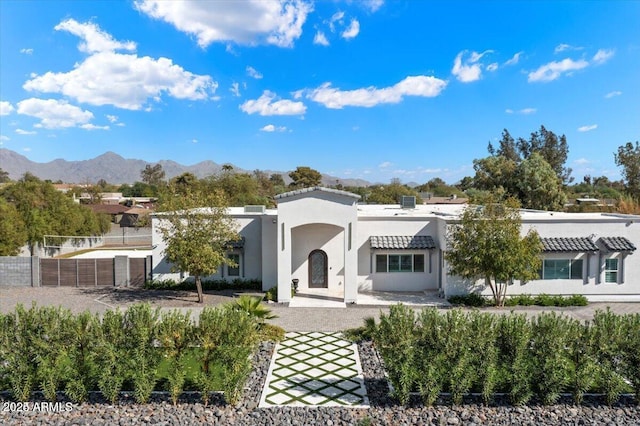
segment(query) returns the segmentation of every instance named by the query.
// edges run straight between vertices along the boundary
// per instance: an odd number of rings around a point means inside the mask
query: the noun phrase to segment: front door
[[[325,252],[321,250],[315,250],[310,253],[308,258],[309,268],[309,288],[328,288],[328,267],[327,256]]]

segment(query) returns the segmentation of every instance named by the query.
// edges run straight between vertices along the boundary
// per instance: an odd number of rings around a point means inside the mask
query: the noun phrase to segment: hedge
[[[12,313],[0,314],[0,390],[9,391],[15,400],[24,401],[30,399],[34,391],[41,391],[47,400],[56,402],[56,392],[63,390],[71,401],[80,402],[87,399],[89,391],[99,391],[109,401],[115,404],[122,390],[131,390],[137,402],[145,403],[155,389],[169,390],[175,405],[186,384],[200,391],[205,404],[211,391],[223,391],[225,400],[232,403],[237,401],[251,368],[250,355],[255,349],[260,337],[260,324],[253,316],[233,305],[204,308],[196,325],[189,316],[178,311],[161,312],[147,304],[136,304],[124,311],[108,310],[101,316],[85,312],[75,315],[68,310],[58,307],[32,307],[26,310],[21,304]]]
[[[465,394],[480,393],[485,403],[489,403],[497,393],[507,394],[511,403],[516,405],[529,403],[534,397],[543,404],[554,404],[563,393],[571,393],[576,403],[581,403],[585,393],[602,393],[609,405],[615,403],[622,393],[633,392],[640,403],[640,314],[615,315],[610,311],[597,311],[591,321],[582,322],[553,312],[540,314],[530,319],[524,314],[497,315],[475,311],[466,313],[456,308],[442,314],[432,307],[417,313],[403,305],[391,306],[389,314],[381,314],[379,324],[366,324],[382,357],[393,389],[393,394],[401,403],[406,404],[412,391],[419,393],[424,403],[431,406],[442,392],[450,392],[453,404],[461,403]]]

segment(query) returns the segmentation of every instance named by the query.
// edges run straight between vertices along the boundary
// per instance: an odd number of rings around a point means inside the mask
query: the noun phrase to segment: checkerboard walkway
[[[311,332],[305,333],[286,333],[285,339],[277,345],[271,363],[260,403],[260,407],[287,406],[334,406],[367,408],[369,404],[356,345],[344,339],[340,333]]]

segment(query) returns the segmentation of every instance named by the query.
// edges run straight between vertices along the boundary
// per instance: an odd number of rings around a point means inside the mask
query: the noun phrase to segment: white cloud
[[[380,9],[383,5],[384,4],[384,0],[364,0],[363,3],[367,9],[371,12],[375,12]]]
[[[28,147],[26,147],[22,149],[24,152],[28,152],[32,151],[32,148]]]
[[[254,68],[250,66],[247,66],[246,69],[247,75],[255,79],[262,79],[263,77],[263,75]]]
[[[496,64],[495,62],[490,64],[486,66],[487,71],[493,72],[497,70],[499,66],[497,62]]]
[[[341,109],[346,106],[372,107],[380,104],[401,102],[405,96],[436,97],[445,89],[447,82],[437,78],[429,76],[409,76],[395,85],[383,88],[370,87],[346,91],[331,87],[331,83],[326,83],[317,88],[307,92],[307,98],[324,105],[325,107],[333,109]]]
[[[134,5],[137,9],[153,18],[166,21],[181,31],[195,36],[202,49],[215,42],[233,42],[246,45],[261,43],[273,44],[282,47],[290,47],[302,35],[302,27],[308,15],[313,9],[313,4],[300,0],[262,0],[240,1],[206,1],[196,0],[174,1],[152,0],[136,0]]]
[[[257,113],[262,116],[283,115],[303,115],[306,111],[306,106],[301,102],[296,102],[289,100],[281,100],[273,101],[277,98],[275,94],[266,89],[258,100],[248,100],[241,105],[239,109],[248,114],[252,114]]]
[[[569,50],[581,50],[584,48],[579,46],[574,46],[564,43],[562,43],[555,47],[554,52],[556,54]]]
[[[599,49],[593,57],[592,59],[594,63],[598,64],[602,64],[606,62],[614,56],[614,50],[608,49]]]
[[[109,130],[109,126],[105,125],[106,126],[99,126],[89,123],[79,126],[83,129],[91,131],[92,130]]]
[[[521,56],[523,53],[522,51],[515,54],[514,55],[511,59],[507,60],[504,64],[505,66],[509,66],[518,64]]]
[[[574,160],[575,165],[576,164],[581,165],[585,165],[590,163],[592,162],[587,159],[583,158],[578,158],[580,159]]]
[[[0,135],[0,141],[9,141],[10,139],[10,138],[4,135]]]
[[[387,168],[392,166],[393,164],[392,162],[386,161],[381,163],[377,166],[380,168]]]
[[[343,24],[343,19],[345,15],[346,14],[342,11],[338,11],[330,18],[329,25],[331,31],[335,33],[336,29],[335,24],[339,22],[342,26]]]
[[[582,126],[577,129],[580,132],[586,132],[591,131],[597,129],[597,124],[592,124],[594,125],[588,125]]]
[[[317,32],[314,38],[313,43],[325,46],[329,46],[329,43],[325,35],[322,31],[317,31]]]
[[[22,101],[17,104],[17,113],[38,118],[42,121],[34,126],[37,127],[43,127],[49,129],[75,127],[88,123],[93,118],[93,114],[89,111],[84,110],[63,100],[30,98]]]
[[[34,135],[38,133],[35,131],[29,131],[18,128],[18,129],[15,130],[15,133],[22,135]]]
[[[235,82],[233,82],[231,87],[230,90],[234,96],[238,97],[240,96],[239,83]]]
[[[267,132],[283,132],[287,130],[287,128],[283,126],[276,126],[272,124],[268,124],[261,128],[260,131]]]
[[[102,52],[89,57],[71,71],[58,73],[50,72],[34,77],[23,85],[24,90],[51,93],[60,93],[84,103],[95,105],[113,105],[120,108],[139,111],[151,99],[159,101],[163,93],[178,99],[202,100],[210,98],[210,92],[214,93],[218,84],[207,75],[195,75],[172,63],[171,59],[161,58],[156,60],[149,57],[141,57],[110,52]]]
[[[607,93],[605,96],[607,99],[622,95],[622,92],[620,91],[614,91]]]
[[[525,108],[515,111],[511,109],[507,109],[506,108],[505,113],[510,114],[517,114],[528,115],[533,114],[537,112],[537,109],[535,108]]]
[[[588,62],[582,59],[575,61],[569,58],[568,58],[558,62],[553,61],[541,66],[536,70],[528,74],[528,82],[546,82],[555,80],[564,74],[569,74],[574,71],[586,68],[589,64]]]
[[[110,123],[116,123],[118,121],[118,117],[114,115],[106,115],[106,117]]]
[[[10,102],[6,101],[0,101],[0,116],[3,116],[8,115],[14,111],[14,107],[13,106]]]
[[[463,60],[463,56],[465,56],[468,51],[464,50],[457,55],[454,61],[454,65],[451,72],[460,81],[466,83],[476,81],[481,78],[482,70],[483,65],[479,61],[485,54],[493,52],[490,50],[480,53],[473,51],[468,59]]]
[[[354,38],[358,35],[360,30],[360,26],[359,22],[355,19],[352,19],[350,24],[348,28],[347,28],[342,32],[341,37],[345,39],[350,39]]]
[[[72,19],[67,19],[53,28],[58,31],[66,31],[77,36],[83,40],[78,47],[80,51],[88,53],[111,52],[118,50],[136,51],[136,43],[129,41],[121,42],[116,40],[109,34],[103,31],[95,23],[79,23]]]
[[[34,50],[33,48],[22,48],[21,50],[20,48],[20,53],[28,55],[32,55]]]

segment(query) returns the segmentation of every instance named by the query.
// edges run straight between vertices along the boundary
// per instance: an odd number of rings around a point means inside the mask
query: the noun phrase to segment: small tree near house
[[[223,196],[218,192],[209,192],[180,189],[170,187],[161,197],[157,229],[161,234],[166,246],[163,253],[172,265],[172,271],[187,271],[194,277],[198,295],[198,302],[203,303],[203,295],[201,279],[216,272],[223,265],[237,266],[228,258],[227,253],[232,242],[239,239],[236,229],[236,223],[226,212],[227,207]]]
[[[504,306],[508,285],[517,279],[525,281],[536,279],[541,265],[541,256],[542,245],[536,230],[530,230],[524,238],[520,236],[521,220],[517,201],[510,199],[503,204],[487,203],[484,207],[469,206],[462,215],[459,223],[452,226],[448,236],[449,247],[445,257],[449,264],[451,274],[470,281],[474,284],[478,280],[484,280],[485,286],[490,287],[496,306]]]

